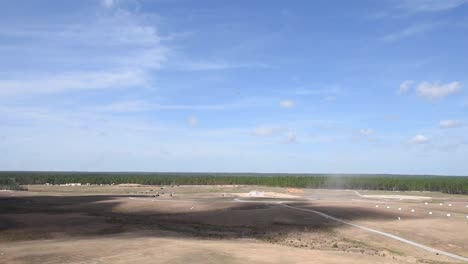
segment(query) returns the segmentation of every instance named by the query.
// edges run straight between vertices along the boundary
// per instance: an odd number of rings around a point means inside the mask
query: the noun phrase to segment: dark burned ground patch
[[[59,214],[55,213],[51,214],[45,213],[23,213],[21,214],[9,214],[0,216],[0,221],[7,224],[7,228],[0,230],[0,241],[19,241],[60,238],[119,233],[127,231],[120,226],[112,225],[106,222],[107,217],[96,217],[81,213],[67,213]],[[7,218],[7,221],[2,221]]]
[[[0,213],[56,213],[58,214],[80,212],[89,212],[98,210],[107,211],[116,206],[119,202],[113,202],[116,198],[125,197],[130,197],[128,196],[89,195],[83,195],[79,196],[44,196],[0,197]],[[105,201],[107,202],[104,204],[97,203]]]
[[[391,210],[387,211],[377,210],[373,207],[360,207],[348,206],[344,203],[340,205],[340,204],[333,205],[314,202],[306,203],[302,203],[298,203],[290,204],[292,206],[304,209],[310,209],[318,211],[323,213],[328,214],[337,218],[345,220],[368,219],[375,221],[379,221],[380,220],[385,221],[389,219],[393,219],[400,214],[397,212]],[[418,219],[423,218],[423,216],[413,215],[408,215],[404,217],[407,219]]]
[[[265,204],[247,204],[241,207],[233,207],[228,210],[258,210],[267,209],[275,205]]]
[[[46,239],[103,234],[107,234],[125,231],[121,227],[108,224],[104,215],[95,214],[100,211],[105,212],[108,208],[116,205],[116,203],[109,202],[104,207],[100,204],[95,204],[96,202],[110,200],[110,197],[86,196],[73,197],[51,196],[28,197],[4,197],[0,198],[0,240],[7,241],[22,241],[42,239]],[[77,207],[83,207],[78,210]]]
[[[310,213],[290,209],[270,204],[244,203],[232,203],[226,208],[208,211],[178,212],[171,213],[158,211],[156,207],[149,211],[123,212],[119,210],[113,210],[122,202],[116,199],[130,196],[97,196],[37,196],[0,198],[0,240],[11,241],[69,237],[77,237],[114,234],[137,230],[143,230],[162,231],[157,236],[190,237],[209,239],[254,238],[273,243],[296,247],[302,247],[314,249],[324,249],[346,251],[355,251],[367,254],[380,254],[362,245],[358,245],[352,241],[344,242],[333,230],[341,224]],[[327,207],[320,207],[321,211],[340,212],[350,213],[348,219],[353,219],[369,217],[381,217],[375,211]],[[301,207],[309,207],[311,204],[296,204]]]
[[[10,217],[6,215],[2,214],[0,214],[0,232],[3,231],[5,231],[11,229],[17,229],[21,228],[25,226],[24,223],[21,222],[17,220],[13,217]]]

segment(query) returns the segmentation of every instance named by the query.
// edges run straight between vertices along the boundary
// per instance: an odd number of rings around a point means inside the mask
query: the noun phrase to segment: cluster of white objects
[[[451,217],[451,213],[446,213],[447,218],[448,217]],[[433,215],[433,212],[431,211],[428,212],[429,215]],[[453,204],[449,203],[450,204],[446,204],[450,207],[452,207]],[[413,213],[415,212],[415,209],[413,209],[409,210]],[[400,211],[404,210],[400,207],[397,209]],[[392,208],[390,206],[386,206],[387,210],[388,209]],[[443,203],[439,203],[440,206],[442,206],[445,204]],[[400,220],[401,220],[401,217],[398,216],[397,219]],[[376,208],[379,208],[379,205],[375,205]],[[428,205],[428,202],[423,203],[426,205]],[[468,215],[466,215],[465,218],[468,219]],[[466,205],[466,208],[468,208],[468,205]]]

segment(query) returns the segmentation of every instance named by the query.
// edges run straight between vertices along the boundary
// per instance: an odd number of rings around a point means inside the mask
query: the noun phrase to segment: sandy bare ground
[[[468,206],[467,197],[436,194],[432,200],[394,200],[360,197],[352,192],[340,190],[301,190],[290,195],[287,189],[243,186],[149,186],[103,187],[87,186],[77,187],[33,186],[29,192],[0,192],[0,263],[188,263],[309,263],[446,263],[465,262],[429,252],[397,240],[341,223],[333,219],[314,214],[309,210],[318,211],[344,221],[398,236],[435,249],[462,256],[468,256]],[[232,200],[239,193],[248,194],[252,191],[263,192],[263,197],[245,197],[250,203],[240,203]],[[303,210],[297,210],[276,204],[279,200]],[[152,197],[155,192],[165,192],[161,197]],[[168,195],[175,192],[175,198]]]
[[[274,192],[254,191],[256,190],[246,193],[233,193],[233,195],[237,197],[248,198],[275,198],[294,199],[301,198],[300,196],[283,193]]]
[[[430,253],[434,253],[440,255],[446,256],[456,260],[459,260],[468,262],[468,257],[465,257],[445,251],[444,251],[424,245],[411,240],[406,239],[396,235],[385,232],[360,225],[355,224],[326,214],[319,211],[292,206],[287,204],[281,203],[281,205],[290,208],[297,210],[300,210],[317,214],[324,217],[324,218],[331,219],[338,222],[367,231],[368,232],[380,235],[385,237],[390,238],[403,243],[422,249]]]
[[[355,263],[357,258],[361,263],[400,263],[396,260],[384,258],[379,256],[369,256],[358,253],[351,253],[305,249],[265,243],[249,239],[222,241],[182,239],[154,237],[145,232],[122,235],[111,235],[113,236],[68,240],[49,240],[38,243],[25,242],[12,244],[2,247],[4,263],[181,263],[229,263]]]
[[[388,195],[390,194],[382,195],[363,195],[359,192],[357,191],[353,191],[360,197],[374,199],[388,199],[407,200],[429,200],[433,199],[431,197],[423,196],[403,195]]]

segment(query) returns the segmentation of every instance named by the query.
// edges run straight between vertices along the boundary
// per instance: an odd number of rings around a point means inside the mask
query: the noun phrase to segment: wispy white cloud
[[[431,99],[435,99],[442,98],[459,92],[463,89],[460,83],[455,81],[456,82],[452,82],[444,84],[437,83],[423,82],[418,85],[416,89],[418,94],[422,97],[428,98]]]
[[[188,71],[209,71],[226,70],[230,69],[253,68],[265,68],[269,67],[268,65],[260,62],[242,63],[237,63],[222,61],[217,61],[213,60],[213,61],[206,60],[200,61],[193,60],[189,61],[177,61],[168,66],[169,67],[177,70]]]
[[[116,115],[112,113],[101,112],[85,107],[71,106],[67,109],[50,106],[22,107],[20,106],[2,106],[0,109],[0,120],[9,121],[9,126],[17,130],[21,130],[27,127],[27,131],[35,129],[53,131],[56,129],[62,129],[72,131],[84,131],[95,134],[99,134],[103,131],[115,131],[115,134],[125,134],[128,132],[145,132],[166,131],[170,128],[170,124],[165,124],[139,116]],[[66,133],[62,135],[66,139],[69,135]],[[27,133],[32,135],[32,131]]]
[[[17,47],[13,47],[13,53],[23,54],[26,49],[30,57],[22,59],[31,61],[28,65],[29,69],[16,69],[10,66],[8,78],[0,77],[0,94],[7,95],[47,93],[54,93],[80,90],[145,87],[153,83],[154,72],[164,67],[192,71],[215,70],[224,70],[238,68],[269,67],[260,62],[235,63],[219,60],[195,61],[183,54],[175,54],[174,49],[167,43],[168,39],[176,38],[177,32],[162,37],[155,25],[157,15],[129,11],[124,8],[115,8],[118,0],[102,0],[101,5],[112,10],[93,16],[89,16],[76,22],[53,25],[48,24],[33,26],[29,24],[19,24],[12,28],[0,26],[0,34],[20,40],[25,40]],[[5,44],[0,43],[0,47]]]
[[[259,136],[271,136],[287,132],[287,129],[280,127],[261,126],[257,126],[259,127],[254,128],[253,133],[254,135]]]
[[[412,139],[411,137],[410,142],[412,144],[425,144],[429,143],[430,139],[426,136],[421,134],[419,134],[415,135]]]
[[[444,11],[456,8],[468,2],[467,0],[400,0],[398,7],[401,9],[411,13],[434,12]]]
[[[92,106],[88,106],[87,110],[99,112],[122,113],[129,113],[142,112],[149,111],[154,109],[155,105],[146,100],[123,100],[121,101],[116,101],[108,104],[104,104]]]
[[[253,135],[260,137],[273,138],[275,141],[285,143],[295,143],[297,140],[297,133],[289,128],[280,126],[259,126],[253,129]]]
[[[439,122],[439,127],[442,128],[453,128],[460,127],[464,125],[463,121],[457,120],[443,120]]]
[[[227,102],[229,103],[219,104],[158,104],[154,105],[153,109],[160,110],[224,110],[233,109],[244,108],[257,107],[256,105],[248,104],[241,102],[231,102],[233,103]]]
[[[220,103],[204,104],[198,104],[194,103],[190,104],[164,103],[159,100],[147,98],[143,99],[129,99],[117,100],[109,103],[105,103],[90,105],[86,106],[86,110],[101,112],[116,113],[127,113],[144,112],[166,110],[171,111],[183,111],[187,110],[202,111],[217,111],[221,110],[244,109],[264,107],[271,107],[273,101],[254,97],[251,98],[246,98],[234,101]]]
[[[286,136],[286,143],[295,143],[297,140],[297,136],[295,132],[288,132]]]
[[[192,127],[196,127],[199,123],[199,119],[196,117],[190,117],[188,120],[188,124]]]
[[[284,96],[310,96],[317,97],[324,101],[328,102],[332,102],[336,100],[339,96],[343,94],[343,90],[337,85],[329,85],[322,88],[315,89],[309,88],[300,88],[284,90],[283,90],[278,93]]]
[[[312,95],[318,95],[335,96],[342,93],[343,91],[339,88],[335,86],[330,87],[318,89],[311,89],[303,88],[288,90],[284,93],[286,94],[297,95],[301,96]]]
[[[401,84],[397,93],[400,94],[406,94],[411,90],[413,85],[415,85],[415,91],[419,96],[430,99],[437,99],[461,92],[462,90],[462,84],[456,81],[447,83],[432,82],[422,82],[415,84],[415,81],[409,80],[404,80]]]
[[[291,100],[282,100],[279,102],[279,106],[282,108],[293,108],[295,106],[295,102]]]
[[[336,96],[328,95],[330,96],[325,96],[323,99],[323,101],[329,102],[333,102],[336,101],[337,97]]]
[[[384,41],[395,41],[408,37],[424,33],[435,28],[435,27],[439,26],[439,24],[433,23],[425,23],[427,24],[422,24],[412,25],[408,27],[398,31],[385,35],[383,38]]]
[[[13,73],[6,78],[0,79],[0,94],[51,93],[92,89],[118,88],[144,86],[150,82],[150,72],[159,69],[172,50],[161,43],[159,34],[155,27],[146,23],[141,15],[120,9],[106,14],[95,17],[87,21],[59,26],[44,26],[35,28],[30,26],[19,26],[12,31],[21,33],[18,37],[27,39],[27,43],[32,42],[36,44],[26,47],[22,46],[18,47],[18,51],[30,50],[32,55],[30,69],[10,69]],[[111,1],[102,3],[111,5],[115,2]],[[0,30],[3,35],[10,31]]]
[[[102,0],[101,2],[103,6],[105,6],[107,8],[112,8],[114,6],[115,2],[115,0]]]
[[[357,136],[355,131],[351,132],[353,133],[352,137],[351,137],[353,141],[363,141],[376,142],[377,139],[375,135],[376,134],[375,130],[371,129],[359,129]],[[347,138],[344,134],[343,137],[346,137],[346,140],[348,140],[348,136]]]
[[[24,76],[24,78],[20,80],[16,79],[6,80],[0,80],[0,94],[7,95],[45,93],[54,93],[67,91],[80,90],[97,89],[120,88],[125,87],[146,86],[148,78],[143,71],[136,69],[132,70],[127,70],[104,72],[81,72],[62,73],[54,75],[28,77]]]
[[[415,81],[410,80],[407,80],[403,81],[400,85],[398,92],[398,94],[404,94],[408,92],[410,90],[411,86],[414,82]]]
[[[176,69],[192,71],[215,70],[222,70],[238,68],[269,67],[265,64],[256,62],[242,63],[234,63],[221,60],[205,61],[197,61],[186,57],[182,54],[177,54],[177,60],[168,60],[171,56],[175,55],[172,48],[163,42],[167,41],[167,37],[161,36],[149,15],[132,12],[119,8],[85,21],[57,26],[18,26],[13,29],[0,27],[0,35],[13,36],[17,38],[31,39],[37,44],[27,48],[35,50],[33,60],[37,65],[31,64],[35,71],[17,70],[7,78],[0,78],[0,94],[51,93],[93,89],[130,88],[145,86],[152,82],[155,70],[159,70],[164,66]],[[103,6],[111,8],[116,5],[116,0],[101,1]],[[26,47],[18,47],[18,53]],[[167,35],[173,38],[177,33]],[[64,69],[64,64],[68,70]]]
[[[372,135],[375,134],[375,131],[371,129],[362,129],[359,131],[360,135],[365,136],[367,137]]]
[[[6,117],[10,118],[16,122],[20,121],[21,123],[42,125],[43,124],[59,124],[63,126],[70,127],[78,127],[81,123],[69,113],[63,113],[66,111],[52,111],[52,110],[39,107],[24,107],[4,106],[0,106],[0,118],[5,118]]]
[[[378,12],[371,15],[370,18],[375,19],[383,19],[387,18],[398,19],[406,19],[411,16],[423,15],[424,14],[441,12],[448,11],[455,9],[467,3],[468,0],[395,0],[393,1],[389,1],[390,5],[386,8]]]

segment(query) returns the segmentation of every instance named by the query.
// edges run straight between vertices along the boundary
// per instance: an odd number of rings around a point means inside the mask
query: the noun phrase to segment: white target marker
[[[466,217],[468,220],[468,215]]]
[[[446,214],[447,217],[450,217],[452,215],[450,214]]]
[[[413,210],[412,208],[411,212],[415,212],[414,208]]]
[[[452,205],[453,204],[449,204],[447,205],[451,207]]]
[[[398,216],[398,220],[401,220],[400,216],[399,218]]]
[[[399,211],[403,210],[401,209],[403,208],[398,208]]]
[[[425,201],[425,205],[428,205],[427,201],[426,203]]]
[[[444,204],[442,203],[438,204],[441,206]]]
[[[378,205],[374,206],[377,208],[380,206]]]
[[[385,207],[388,209],[390,209],[390,206]]]
[[[429,215],[432,215],[432,212],[429,212]]]

